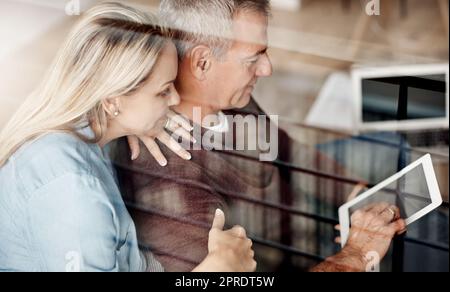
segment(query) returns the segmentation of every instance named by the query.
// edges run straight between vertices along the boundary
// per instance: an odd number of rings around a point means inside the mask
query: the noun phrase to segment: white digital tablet
[[[422,64],[420,65],[407,65],[364,68],[356,68],[352,70],[352,81],[354,104],[354,115],[357,131],[379,131],[383,130],[390,131],[427,129],[434,128],[448,128],[449,122],[449,64]]]
[[[405,219],[407,225],[419,219],[440,206],[443,202],[433,167],[431,157],[428,153],[396,174],[392,176],[343,205],[339,209],[339,214],[341,241],[342,248],[344,247],[348,239],[351,222],[350,218],[355,211],[364,207],[370,204],[385,202],[397,206],[400,210],[401,218]]]

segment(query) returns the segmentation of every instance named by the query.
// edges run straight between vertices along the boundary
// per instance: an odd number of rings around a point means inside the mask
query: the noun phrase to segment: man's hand
[[[381,260],[384,257],[388,251],[392,240],[394,236],[406,232],[406,224],[404,220],[400,219],[400,210],[395,206],[384,203],[378,203],[356,211],[351,218],[351,227],[349,237],[345,247],[344,248],[349,255],[354,255],[364,260],[369,253],[374,253],[378,255]]]
[[[338,254],[329,258],[323,263],[311,270],[314,271],[365,271],[370,257],[375,254],[380,261],[386,254],[395,235],[398,235],[406,232],[406,224],[404,220],[400,218],[400,210],[395,206],[384,203],[373,204],[359,210],[352,214],[351,221],[351,227],[348,240],[342,251]]]
[[[161,166],[167,166],[167,160],[162,153],[156,141],[157,139],[183,159],[187,160],[191,160],[191,154],[181,147],[177,141],[165,131],[167,130],[173,133],[177,136],[189,141],[196,142],[190,133],[193,129],[189,122],[179,115],[171,111],[168,113],[168,122],[165,128],[161,130],[161,132],[155,136],[128,136],[128,141],[131,151],[131,159],[134,160],[138,158],[140,154],[139,140],[141,140],[147,148],[151,154]]]

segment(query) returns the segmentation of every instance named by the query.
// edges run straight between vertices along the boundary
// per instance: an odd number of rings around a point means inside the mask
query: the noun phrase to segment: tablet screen
[[[407,173],[378,191],[354,205],[349,210],[349,215],[359,209],[371,205],[369,204],[385,202],[391,205],[395,205],[400,209],[401,217],[405,220],[432,203],[432,201],[425,175],[423,165],[420,164]]]

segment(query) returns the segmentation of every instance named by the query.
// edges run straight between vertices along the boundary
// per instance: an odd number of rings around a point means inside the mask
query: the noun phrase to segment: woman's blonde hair
[[[148,77],[167,41],[168,33],[159,26],[156,17],[141,12],[121,4],[108,2],[96,6],[86,12],[72,30],[68,38],[60,50],[48,74],[40,86],[27,99],[0,133],[0,168],[25,143],[39,138],[51,132],[67,132],[78,135],[76,130],[82,123],[89,122],[93,128],[95,139],[81,138],[92,143],[100,141],[104,134],[107,126],[107,114],[101,103],[106,98],[127,95],[138,89]]]

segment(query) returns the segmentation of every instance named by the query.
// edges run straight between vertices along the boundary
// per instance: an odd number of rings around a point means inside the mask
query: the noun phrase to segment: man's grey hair
[[[198,45],[205,45],[211,48],[215,56],[219,58],[223,56],[228,50],[232,42],[232,22],[234,17],[238,12],[247,11],[261,13],[267,16],[270,14],[270,0],[161,0],[160,5],[160,15],[162,23],[175,31],[174,36],[180,59],[184,58],[190,49]]]

